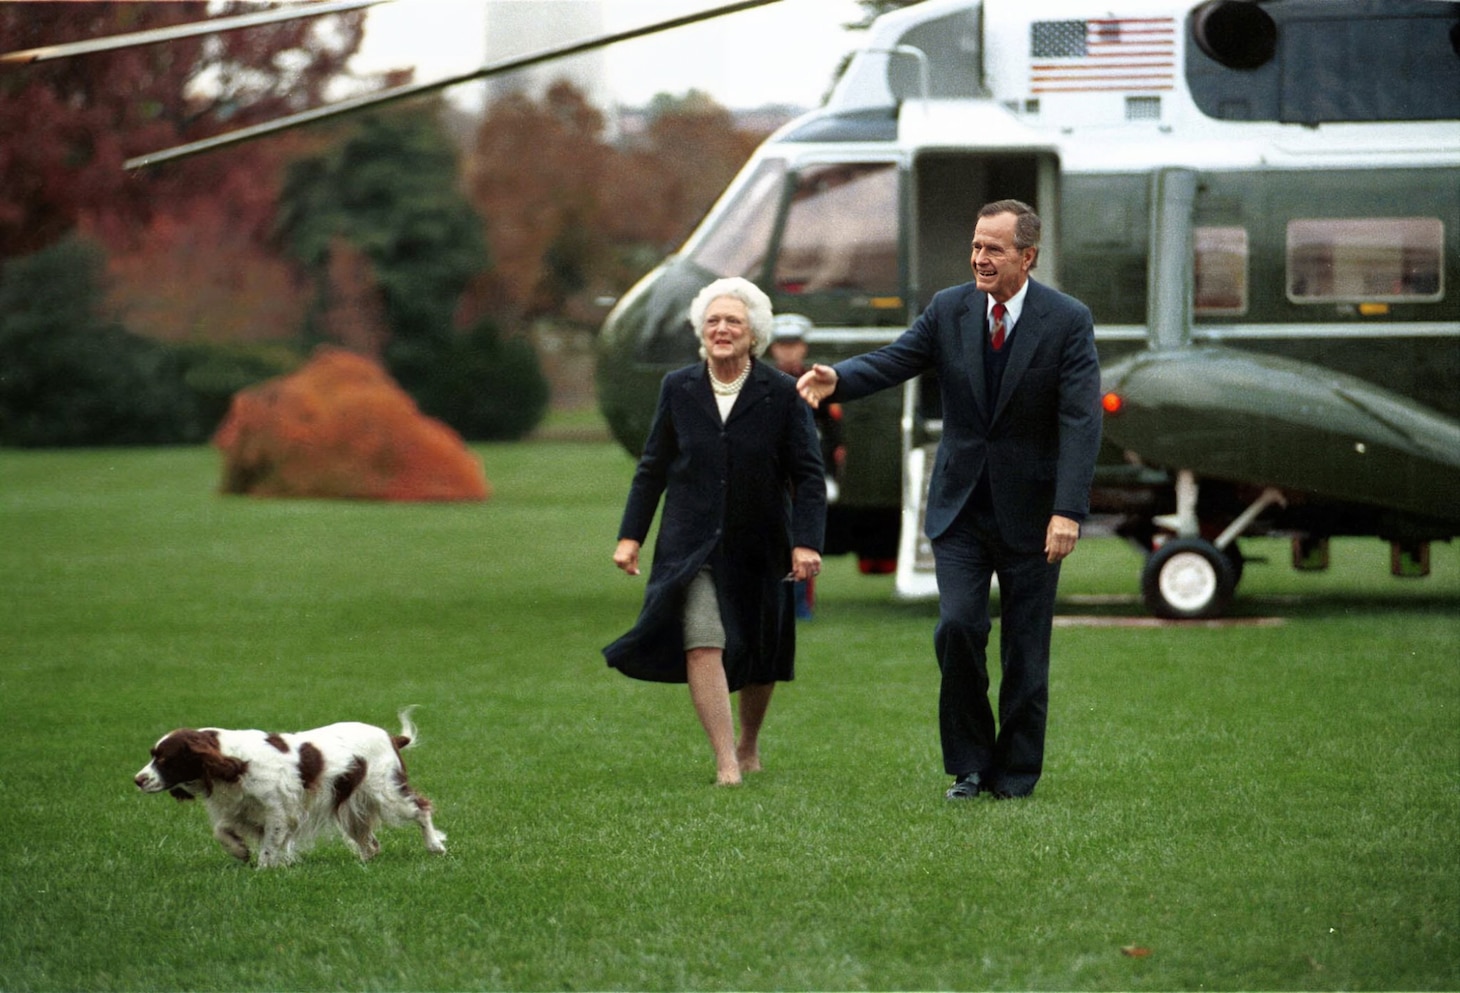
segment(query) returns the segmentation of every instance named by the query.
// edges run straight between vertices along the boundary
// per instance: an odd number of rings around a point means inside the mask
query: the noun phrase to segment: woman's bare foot
[[[737,750],[737,756],[740,773],[757,773],[763,770],[762,762],[757,750],[753,749],[747,751]]]

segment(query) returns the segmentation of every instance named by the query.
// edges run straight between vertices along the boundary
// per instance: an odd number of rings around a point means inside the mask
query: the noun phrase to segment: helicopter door
[[[921,312],[938,290],[971,280],[970,247],[978,209],[987,202],[1013,198],[1033,206],[1043,221],[1042,247],[1036,264],[1040,281],[1058,286],[1055,263],[1057,240],[1053,232],[1057,219],[1058,162],[1054,154],[1037,152],[996,153],[933,149],[919,154],[914,161],[912,183],[912,276],[915,313]]]

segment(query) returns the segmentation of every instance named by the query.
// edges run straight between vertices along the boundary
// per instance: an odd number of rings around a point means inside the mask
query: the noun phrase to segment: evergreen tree
[[[317,289],[310,326],[317,337],[324,337],[325,315],[338,308],[330,278],[332,255],[346,246],[364,258],[371,268],[388,334],[384,352],[387,368],[428,414],[442,418],[469,438],[518,437],[534,427],[544,408],[537,405],[533,422],[505,433],[495,424],[482,423],[482,406],[472,394],[487,388],[492,376],[464,377],[463,369],[483,370],[506,361],[518,366],[517,378],[542,380],[534,352],[529,367],[522,367],[520,351],[500,348],[495,333],[460,336],[453,321],[463,289],[489,265],[481,221],[458,189],[456,148],[441,122],[439,101],[413,103],[367,115],[349,125],[344,137],[326,151],[292,165],[279,202],[279,231],[290,252],[309,271]]]

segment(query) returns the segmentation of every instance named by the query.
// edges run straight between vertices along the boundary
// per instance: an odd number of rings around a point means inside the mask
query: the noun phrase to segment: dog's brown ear
[[[200,754],[204,771],[204,781],[210,792],[213,781],[236,782],[247,770],[247,762],[239,759],[223,755],[214,749]]]
[[[195,753],[201,764],[205,795],[210,795],[215,781],[231,783],[237,781],[247,769],[247,762],[221,754],[218,732],[210,729],[200,733],[195,744]]]

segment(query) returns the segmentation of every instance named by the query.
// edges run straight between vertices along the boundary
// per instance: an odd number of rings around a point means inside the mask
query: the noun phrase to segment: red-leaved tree
[[[467,194],[483,218],[494,268],[470,289],[467,316],[491,315],[509,328],[519,328],[540,315],[589,324],[602,315],[592,305],[593,298],[620,294],[687,236],[765,135],[739,129],[731,113],[703,94],[657,98],[645,133],[615,142],[608,139],[602,114],[570,83],[558,82],[539,99],[514,93],[487,107],[467,168]]]
[[[324,87],[341,72],[360,42],[363,13],[351,12],[0,69],[0,259],[26,254],[51,243],[83,221],[113,249],[128,246],[154,215],[201,197],[226,205],[232,226],[261,239],[271,222],[278,144],[261,142],[129,174],[122,167],[126,159],[324,103]],[[259,9],[254,4],[190,2],[0,3],[0,51],[6,52],[138,31]]]

